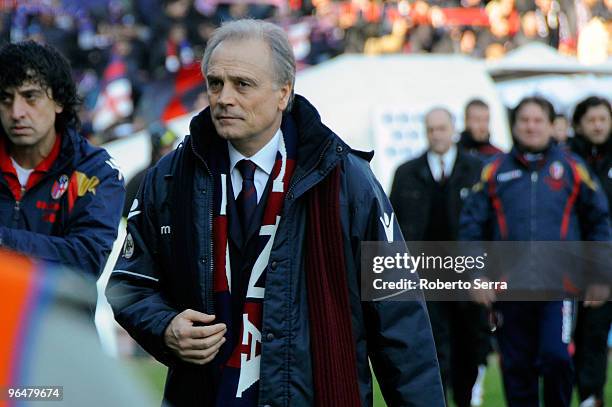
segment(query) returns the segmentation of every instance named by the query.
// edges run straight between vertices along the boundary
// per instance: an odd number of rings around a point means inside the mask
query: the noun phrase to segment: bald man
[[[453,114],[447,109],[440,106],[430,110],[425,117],[425,125],[428,144],[428,150],[419,157],[400,165],[395,174],[390,199],[406,241],[454,241],[457,237],[459,216],[464,200],[467,196],[472,185],[476,183],[480,172],[481,164],[479,159],[458,148],[454,141],[455,131]],[[471,392],[478,370],[478,364],[472,353],[476,354],[474,337],[478,334],[479,328],[474,322],[474,309],[477,305],[469,303],[428,302],[428,306],[444,388],[451,384],[453,391],[453,398],[457,406],[470,406]]]

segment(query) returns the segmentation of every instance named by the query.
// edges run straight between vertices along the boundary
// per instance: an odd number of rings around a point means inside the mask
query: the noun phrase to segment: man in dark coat
[[[128,231],[123,252],[110,278],[107,295],[119,322],[143,348],[169,367],[164,400],[175,406],[342,406],[373,405],[370,361],[388,405],[444,406],[442,391],[429,320],[422,296],[413,301],[361,301],[361,241],[403,241],[389,201],[369,168],[370,155],[353,150],[322,123],[316,110],[305,98],[293,94],[296,62],[286,35],[280,27],[258,20],[238,20],[222,26],[209,40],[202,62],[210,106],[191,121],[190,133],[181,147],[163,158],[147,175],[128,217]]]
[[[489,130],[490,114],[489,106],[485,102],[480,99],[472,99],[467,104],[465,108],[465,130],[461,133],[460,138],[459,145],[468,152],[486,161],[495,155],[503,152],[490,143],[490,134]]]
[[[423,155],[400,166],[397,170],[393,181],[390,199],[406,241],[456,241],[458,231],[459,217],[464,200],[469,194],[470,188],[478,181],[481,165],[481,161],[457,147],[453,141],[454,131],[453,117],[449,111],[443,108],[436,108],[427,113],[425,120],[429,148]],[[428,302],[428,306],[444,385],[451,385],[455,402],[459,406],[470,406],[472,388],[478,374],[478,360],[476,356],[478,349],[478,338],[482,335],[479,331],[477,305],[472,303]]]
[[[594,307],[586,302],[579,305],[578,316],[575,334],[576,351],[574,357],[579,398],[585,405],[604,406],[604,389],[606,381],[608,348],[607,344],[608,334],[612,320],[612,303],[606,301],[601,307]],[[583,159],[597,176],[608,199],[608,204],[612,203],[612,111],[610,103],[607,99],[593,96],[582,101],[576,106],[572,120],[575,133],[575,137],[570,140],[570,148]]]

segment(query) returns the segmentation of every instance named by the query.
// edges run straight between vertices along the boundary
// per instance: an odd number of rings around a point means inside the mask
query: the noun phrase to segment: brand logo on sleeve
[[[390,243],[394,241],[394,226],[393,222],[394,218],[394,213],[392,212],[390,216],[385,213],[384,213],[382,217],[379,218],[383,226],[384,230],[388,243]]]
[[[129,259],[133,256],[134,252],[134,243],[132,235],[129,232],[126,237],[123,249],[123,253],[122,255],[125,259]]]

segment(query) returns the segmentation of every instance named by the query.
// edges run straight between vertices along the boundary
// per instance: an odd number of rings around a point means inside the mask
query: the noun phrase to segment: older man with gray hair
[[[294,96],[295,60],[285,32],[271,23],[241,19],[221,26],[209,40],[202,62],[210,106],[192,120],[189,134],[181,147],[161,160],[146,176],[130,213],[124,249],[106,291],[118,321],[148,352],[170,367],[164,395],[166,403],[179,406],[345,406],[372,405],[373,399],[369,359],[389,405],[440,406],[444,403],[430,324],[423,301],[401,302],[362,302],[360,296],[360,241],[402,241],[390,204],[367,164],[372,155],[353,150],[322,123],[316,109],[302,96]]]

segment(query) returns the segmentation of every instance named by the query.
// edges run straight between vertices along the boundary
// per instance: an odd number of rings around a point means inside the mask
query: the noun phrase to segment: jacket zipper
[[[530,241],[533,241],[535,235],[536,227],[536,190],[536,186],[538,179],[538,174],[536,170],[531,173],[531,195],[530,199],[531,205],[530,228]]]
[[[24,186],[21,186],[19,199],[16,199],[15,201],[13,219],[15,225],[16,225],[19,219],[20,215],[20,210],[21,202],[23,199],[26,190]]]
[[[213,241],[212,236],[208,238],[210,243],[209,248],[209,257],[208,261],[209,265],[209,272],[206,278],[206,295],[205,304],[206,312],[209,313],[214,314],[214,310],[212,304],[212,297],[213,293],[212,288],[212,278],[214,271]],[[191,149],[194,155],[199,159],[206,169],[208,173],[211,178],[213,177],[212,173],[209,168],[205,161],[199,154],[195,149],[192,141],[191,144]],[[212,210],[208,210],[209,218],[209,230],[212,235],[213,228],[213,215]],[[209,199],[210,204],[211,199]]]
[[[308,175],[319,165],[323,158],[327,150],[332,142],[332,140],[328,140],[328,141],[324,147],[318,159],[312,167],[301,176],[292,183],[287,193],[288,197],[298,183]]]

